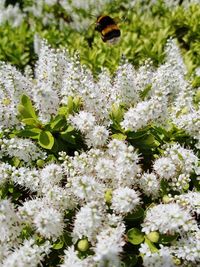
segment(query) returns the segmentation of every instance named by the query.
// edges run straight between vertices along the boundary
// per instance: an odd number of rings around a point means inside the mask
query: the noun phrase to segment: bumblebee
[[[107,42],[111,44],[117,43],[119,39],[121,34],[120,30],[117,24],[114,19],[107,15],[103,15],[98,17],[96,23],[95,30],[101,33],[101,37],[103,41],[103,42]]]

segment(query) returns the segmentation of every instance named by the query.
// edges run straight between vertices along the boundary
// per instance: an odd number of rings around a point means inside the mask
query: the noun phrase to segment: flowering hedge
[[[179,48],[180,40],[168,37],[163,54],[156,67],[153,58],[147,60],[142,56],[144,63],[135,68],[128,59],[123,57],[112,76],[103,64],[101,72],[97,71],[95,77],[90,69],[82,64],[82,58],[77,53],[71,56],[71,50],[53,48],[45,41],[35,41],[35,57],[37,61],[33,68],[26,63],[24,73],[8,62],[0,62],[0,219],[0,267],[34,267],[38,266],[85,267],[163,267],[197,267],[200,263],[200,232],[199,227],[200,205],[200,166],[199,162],[200,136],[200,115],[199,106],[200,98],[198,60],[192,62],[196,66],[188,71],[189,64],[185,64]],[[157,12],[150,0],[143,12]],[[22,20],[30,16],[30,9],[27,14],[23,13]],[[184,7],[187,11],[189,1],[184,1]],[[17,6],[20,14],[22,6]],[[114,51],[118,47],[112,47],[110,51]],[[28,36],[25,30],[24,39]],[[88,58],[88,63],[91,61],[95,59]]]

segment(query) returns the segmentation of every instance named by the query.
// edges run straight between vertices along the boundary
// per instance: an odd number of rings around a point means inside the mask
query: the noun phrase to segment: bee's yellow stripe
[[[99,23],[102,18],[106,16],[104,15],[100,16],[97,20],[97,23]]]
[[[109,25],[104,29],[102,30],[101,34],[104,36],[108,33],[112,31],[113,30],[119,30],[119,27],[115,24],[111,24],[113,25]]]

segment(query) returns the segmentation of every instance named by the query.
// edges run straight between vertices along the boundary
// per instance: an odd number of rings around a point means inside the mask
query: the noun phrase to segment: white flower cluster
[[[176,257],[183,260],[187,263],[193,263],[192,267],[193,266],[197,266],[200,260],[200,232],[198,229],[198,231],[192,234],[183,236],[183,237],[176,242],[175,245],[170,248],[171,252],[175,254]]]
[[[153,207],[148,209],[146,215],[144,222],[142,225],[142,231],[146,233],[147,234],[154,231],[158,231],[162,234],[165,234],[174,235],[177,233],[182,234],[189,231],[195,231],[199,228],[198,227],[195,220],[192,217],[188,211],[183,209],[181,206],[175,203],[171,203],[167,204],[159,204]]]
[[[0,145],[1,149],[0,154],[0,158],[7,156],[11,158],[14,157],[18,158],[18,159],[23,161],[27,164],[38,159],[45,159],[46,157],[46,152],[43,151],[38,148],[34,142],[33,142],[29,139],[23,139],[15,137],[8,139],[4,138],[0,139]]]
[[[1,62],[0,65],[0,89],[1,87],[0,94],[0,129],[8,129],[13,127],[14,126],[18,126],[19,128],[19,121],[17,117],[18,111],[17,112],[17,107],[20,101],[20,97],[24,94],[30,96],[32,91],[32,84],[30,80],[25,77],[19,72],[16,69],[16,68],[8,64]]]
[[[119,67],[117,74],[113,79],[104,71],[99,76],[98,82],[94,80],[90,72],[79,65],[77,58],[71,60],[66,52],[50,49],[44,41],[39,51],[39,59],[35,72],[35,79],[22,75],[10,66],[0,65],[1,106],[0,111],[1,129],[0,150],[0,183],[2,188],[10,183],[30,194],[26,200],[16,200],[16,207],[8,200],[2,200],[0,204],[1,243],[0,262],[3,266],[24,266],[37,266],[49,251],[49,242],[39,245],[31,239],[24,242],[21,236],[24,225],[28,226],[35,236],[51,242],[58,241],[67,230],[73,245],[66,248],[62,266],[103,266],[120,266],[121,257],[126,240],[126,219],[141,210],[141,206],[145,209],[144,220],[140,225],[145,236],[140,252],[143,258],[144,266],[174,266],[174,257],[184,261],[189,265],[199,264],[199,233],[197,220],[200,213],[199,202],[199,194],[194,185],[192,179],[199,175],[198,159],[193,150],[176,143],[170,143],[151,151],[155,160],[147,166],[142,165],[148,155],[141,154],[127,141],[113,139],[110,113],[113,104],[119,105],[123,102],[126,111],[121,123],[123,136],[128,136],[130,129],[134,133],[150,124],[167,125],[179,118],[178,113],[187,107],[187,114],[194,112],[192,97],[186,90],[191,87],[184,77],[185,68],[175,43],[170,39],[166,49],[166,62],[155,70],[149,62],[137,70],[127,63]],[[48,122],[58,111],[60,105],[67,105],[69,97],[78,97],[82,100],[81,110],[67,117],[69,124],[82,133],[88,146],[87,150],[74,151],[70,156],[64,151],[59,153],[58,161],[48,162],[47,154],[41,150],[31,140],[15,137],[6,138],[10,133],[8,129],[25,129],[16,117],[20,94],[27,94],[34,103],[42,122]],[[145,240],[153,231],[161,235],[179,237],[170,244],[161,246],[153,253]],[[81,258],[78,252],[80,241],[84,241],[92,253],[89,257]],[[33,162],[41,159],[47,161],[43,166],[37,167]],[[195,131],[187,129],[188,133],[197,139],[198,123]],[[171,192],[167,200],[163,197],[163,193]],[[21,163],[12,166],[13,162],[18,159]],[[195,187],[189,192],[190,185]],[[182,124],[182,130],[187,128]],[[151,198],[155,203],[149,203]]]
[[[143,191],[145,195],[150,196],[153,198],[155,197],[155,198],[159,196],[160,184],[160,180],[155,173],[144,173],[139,180],[139,185],[142,190]]]
[[[73,191],[77,192],[79,190],[80,193],[76,193],[78,197],[84,195],[87,200],[87,188],[88,186],[91,194],[92,188],[94,188],[93,195],[94,193],[94,199],[98,197],[102,198],[102,196],[98,194],[98,189],[100,193],[101,191],[96,183],[100,183],[102,188],[108,187],[106,188],[116,189],[119,187],[123,188],[135,186],[137,183],[138,175],[141,171],[138,154],[137,154],[132,146],[128,146],[125,142],[117,140],[111,140],[107,146],[109,148],[105,150],[101,149],[92,149],[86,152],[80,154],[76,153],[75,157],[69,157],[64,163],[66,170],[69,174],[68,180],[72,185]],[[92,187],[93,183],[97,186]],[[89,179],[91,179],[91,184],[89,183]],[[88,178],[84,178],[85,174]],[[77,178],[79,182],[75,182]]]
[[[3,244],[7,244],[11,243],[10,245],[12,246],[17,240],[18,236],[19,236],[22,229],[21,226],[21,222],[20,218],[15,211],[14,206],[9,200],[1,200],[0,203],[0,243]]]
[[[140,248],[140,253],[142,253],[143,257],[143,266],[146,267],[174,267],[176,266],[173,261],[173,257],[170,253],[170,249],[169,251],[168,247],[163,247],[163,246],[157,251],[153,253],[147,244],[142,244]]]
[[[39,265],[46,255],[48,255],[50,251],[50,247],[51,247],[50,243],[47,241],[43,244],[39,246],[36,244],[34,239],[28,239],[30,240],[25,240],[24,243],[12,252],[10,252],[4,261],[3,261],[1,266],[8,267],[12,266],[19,267],[35,267]]]
[[[195,172],[198,166],[198,158],[194,153],[192,150],[183,148],[179,144],[175,143],[170,145],[165,146],[163,154],[163,156],[154,161],[153,169],[160,178],[168,181],[168,183],[169,187],[175,191],[179,191],[181,192],[187,189],[188,185],[190,181],[190,177],[191,173]]]
[[[106,128],[105,126],[96,125],[95,120],[95,118],[91,113],[83,111],[80,111],[79,113],[69,117],[69,120],[73,126],[79,130],[84,134],[85,134],[86,142],[88,146],[89,147],[93,146],[94,147],[102,146],[105,145],[107,140],[109,136],[109,132]]]
[[[6,0],[1,0],[0,7],[0,25],[1,25],[7,22],[11,24],[14,27],[18,27],[23,21],[25,16],[20,9],[18,4],[14,5],[14,6],[10,4],[6,7],[5,6]]]
[[[194,215],[196,214],[198,217],[200,214],[200,193],[198,192],[188,191],[187,193],[179,195],[173,196],[175,197],[171,199],[174,200],[177,202],[177,203],[185,208],[189,209],[193,216]]]

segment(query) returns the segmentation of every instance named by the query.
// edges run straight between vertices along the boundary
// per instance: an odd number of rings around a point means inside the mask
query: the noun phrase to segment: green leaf
[[[164,235],[160,235],[159,240],[158,242],[164,244],[170,243],[176,240],[178,236],[178,234],[172,236],[170,235],[166,235],[162,234]]]
[[[53,248],[53,249],[57,250],[62,249],[64,245],[64,241],[62,240],[61,239],[58,243],[54,243]]]
[[[135,212],[130,214],[125,217],[125,220],[130,221],[137,220],[143,217],[144,217],[144,212],[143,208],[139,207]]]
[[[122,140],[126,140],[127,136],[121,133],[116,133],[118,134],[113,134],[112,137],[113,139]]]
[[[18,111],[20,114],[22,118],[31,118],[32,117],[28,110],[22,105],[20,103],[18,106]]]
[[[148,94],[151,89],[152,85],[150,84],[149,84],[144,88],[144,90],[140,92],[140,96],[143,101]]]
[[[154,253],[158,252],[158,250],[154,244],[146,237],[145,238],[145,242],[149,247],[152,253]]]
[[[40,146],[41,146],[46,149],[51,149],[53,147],[54,143],[54,138],[52,134],[48,131],[41,131],[39,135],[39,142]]]
[[[118,123],[120,123],[122,121],[124,114],[124,109],[120,106],[116,104],[115,103],[112,107],[112,108],[110,116],[112,120]]]
[[[58,115],[57,115],[50,124],[51,129],[55,131],[58,131],[62,129],[66,124],[66,120],[64,116]]]
[[[71,114],[73,112],[74,102],[73,104],[73,99],[70,95],[68,98],[68,101],[67,106],[69,114]]]
[[[127,237],[129,242],[135,245],[137,245],[141,244],[144,240],[144,235],[140,230],[136,228],[134,228],[130,229],[127,233]]]
[[[11,161],[11,164],[15,166],[16,167],[18,167],[20,165],[20,161],[19,158],[15,157],[13,157]]]
[[[38,121],[33,118],[29,118],[31,117],[22,119],[22,123],[26,124],[27,125],[34,126],[38,126]]]
[[[136,265],[138,261],[138,256],[136,255],[129,255],[126,257],[125,258],[122,263],[122,265],[124,261],[124,266],[127,267],[132,267],[136,266]]]
[[[66,131],[60,133],[61,138],[65,141],[72,144],[76,144],[76,139],[71,130],[69,132],[68,128]]]
[[[30,128],[32,129],[27,129],[19,131],[17,134],[17,136],[24,137],[29,137],[33,139],[38,139],[39,135],[40,134],[42,130],[38,128]]]
[[[64,115],[64,116],[68,115],[68,110],[67,106],[63,106],[59,108],[58,113],[60,115]]]
[[[36,112],[35,114],[35,109],[34,109],[31,101],[29,97],[25,95],[22,95],[21,100],[21,104],[24,108],[29,115],[30,113],[30,117],[37,119]]]
[[[150,129],[148,128],[146,129],[145,129],[135,132],[128,132],[127,135],[128,139],[134,139],[132,140],[137,139],[141,139],[142,137],[142,139],[147,135],[147,131]]]

